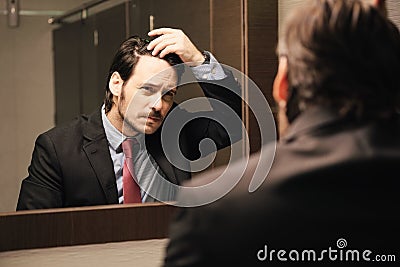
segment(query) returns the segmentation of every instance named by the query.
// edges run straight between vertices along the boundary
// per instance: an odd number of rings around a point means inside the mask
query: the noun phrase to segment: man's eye
[[[163,99],[167,101],[172,101],[175,95],[175,92],[171,90],[166,92],[163,94]]]
[[[148,86],[142,86],[141,89],[148,91],[152,91],[152,88]]]
[[[164,92],[164,95],[171,96],[171,97],[175,96],[175,92],[171,90],[169,92],[168,90],[165,94]]]

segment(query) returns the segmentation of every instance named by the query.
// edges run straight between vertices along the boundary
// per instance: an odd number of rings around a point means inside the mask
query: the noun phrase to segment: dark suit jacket
[[[66,126],[56,127],[40,135],[36,141],[31,163],[28,170],[29,176],[23,180],[16,210],[113,204],[118,204],[116,179],[105,133],[102,123],[100,108],[90,116],[82,115]],[[218,149],[229,145],[231,140],[236,141],[240,139],[240,130],[229,137],[222,126],[214,121],[206,118],[208,112],[196,114],[199,118],[188,123],[182,130],[179,141],[182,152],[187,158],[192,159],[198,158],[200,154],[198,147],[200,140],[207,137],[213,139]],[[207,97],[217,99],[229,105],[240,117],[241,111],[241,98],[233,93],[229,89],[240,93],[240,85],[227,70],[228,77],[213,84],[199,82]],[[161,148],[161,127],[155,134],[145,136],[147,149],[170,181],[176,184],[180,184],[191,177],[190,173],[179,169],[170,164]],[[178,108],[175,104],[173,108]]]
[[[263,161],[259,162],[260,153],[253,155],[241,180],[235,189],[221,199],[211,204],[195,208],[181,208],[171,226],[169,243],[166,254],[165,266],[311,266],[313,261],[290,261],[289,252],[294,249],[301,252],[305,249],[316,250],[316,259],[321,257],[322,250],[335,249],[337,261],[330,260],[327,253],[322,261],[316,261],[316,266],[365,266],[366,262],[361,259],[363,250],[371,250],[370,258],[372,266],[392,266],[390,262],[379,264],[375,260],[375,255],[396,255],[397,265],[399,260],[400,220],[399,206],[400,200],[400,127],[399,120],[372,122],[359,122],[349,119],[341,119],[326,110],[318,109],[302,115],[292,124],[287,134],[277,146],[275,158],[267,178],[255,192],[249,193],[248,188],[256,167],[265,167]],[[352,255],[348,254],[349,261],[341,261],[337,241],[342,238],[347,241],[347,246],[343,247],[343,253],[352,249],[359,250],[360,261],[350,261]],[[218,169],[193,179],[186,185],[191,186],[206,184],[218,177],[222,170]],[[190,195],[182,195],[178,197],[179,201],[197,197],[192,191]],[[279,261],[277,255],[280,249],[287,251],[283,256],[288,261]],[[274,144],[263,148],[264,153],[273,153]],[[238,172],[240,165],[245,163],[241,162],[233,166],[232,173]]]

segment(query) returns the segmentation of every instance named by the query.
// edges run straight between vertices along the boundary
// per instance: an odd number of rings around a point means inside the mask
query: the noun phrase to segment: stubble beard
[[[134,136],[139,133],[144,134],[152,134],[158,130],[159,126],[152,132],[148,133],[144,132],[146,131],[147,122],[145,122],[142,129],[138,129],[140,128],[134,125],[136,124],[130,120],[126,115],[127,110],[123,111],[123,108],[124,100],[122,97],[121,100],[118,105],[118,112],[119,118],[122,123],[122,131],[124,135],[129,136]],[[147,115],[159,118],[162,122],[163,118],[159,112],[152,111]]]
[[[120,121],[121,119],[122,125],[122,131],[124,135],[129,136],[133,136],[139,133],[146,134],[152,134],[157,131],[160,126],[160,124],[153,132],[149,133],[146,133],[146,131],[147,121],[145,123],[143,126],[143,129],[139,129],[126,115],[128,108],[124,111],[123,112],[123,108],[125,101],[125,94],[123,89],[121,93],[121,98],[118,104],[118,108],[117,108],[119,116]],[[146,121],[148,117],[154,117],[160,119],[162,123],[163,119],[163,117],[159,111],[154,111],[154,110],[149,112],[149,114],[145,115],[141,115],[146,119]]]
[[[141,130],[137,129],[137,127],[135,127],[133,122],[128,119],[125,115],[126,113],[126,109],[124,113],[123,109],[123,105],[125,102],[125,96],[123,91],[122,90],[121,96],[121,100],[119,101],[117,111],[118,109],[119,118],[122,123],[122,131],[124,135],[129,136],[133,136],[139,133],[143,133],[145,129]]]

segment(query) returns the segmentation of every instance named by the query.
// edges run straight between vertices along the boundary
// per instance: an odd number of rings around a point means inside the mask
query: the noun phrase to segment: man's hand
[[[170,53],[175,53],[180,57],[182,61],[190,66],[199,66],[204,62],[204,58],[202,54],[185,34],[182,30],[169,28],[160,28],[149,32],[148,35],[153,37],[154,36],[160,36],[155,39],[151,41],[147,48],[149,50],[153,50],[152,55],[155,57],[158,53],[160,58],[162,58],[166,55]]]

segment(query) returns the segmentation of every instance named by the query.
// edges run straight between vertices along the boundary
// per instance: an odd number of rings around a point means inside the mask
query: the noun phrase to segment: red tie
[[[135,176],[132,152],[133,145],[137,143],[136,139],[127,139],[122,143],[122,147],[125,158],[123,169],[123,189],[124,203],[141,203],[141,197],[140,188],[137,183],[137,180]]]

